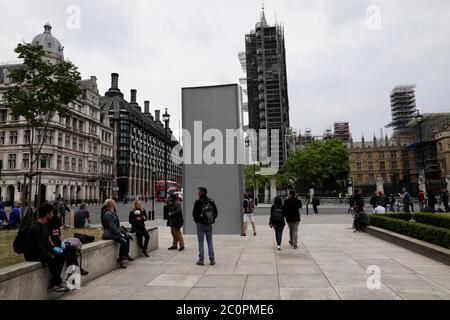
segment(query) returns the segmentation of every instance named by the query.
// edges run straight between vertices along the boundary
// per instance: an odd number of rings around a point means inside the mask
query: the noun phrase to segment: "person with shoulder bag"
[[[133,209],[129,212],[129,222],[132,227],[131,232],[136,233],[139,248],[144,256],[149,257],[147,251],[150,239],[150,236],[147,230],[145,225],[145,221],[147,221],[147,215],[146,211],[142,206],[141,200],[135,200]]]
[[[213,246],[213,225],[218,215],[218,211],[214,201],[207,197],[207,189],[203,187],[198,187],[198,198],[194,204],[193,213],[193,219],[196,224],[197,228],[197,234],[199,249],[199,258],[196,265],[204,265],[204,240],[206,236],[208,247],[208,253],[211,265],[215,265],[215,256]]]
[[[184,241],[181,229],[184,223],[181,204],[177,201],[177,197],[174,193],[170,193],[167,200],[168,210],[168,217],[167,224],[171,229],[172,238],[173,238],[172,246],[167,249],[171,250],[175,250],[182,251],[184,250]],[[179,243],[179,248],[177,247]]]

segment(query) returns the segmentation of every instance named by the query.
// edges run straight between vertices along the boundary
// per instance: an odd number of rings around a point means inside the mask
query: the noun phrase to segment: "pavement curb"
[[[407,236],[395,232],[371,226],[365,230],[371,235],[383,240],[388,241],[415,252],[423,255],[427,257],[445,264],[450,266],[450,250],[436,245]]]

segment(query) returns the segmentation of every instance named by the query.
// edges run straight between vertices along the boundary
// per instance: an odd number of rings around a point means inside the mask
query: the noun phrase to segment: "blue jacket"
[[[9,225],[14,226],[20,224],[21,211],[20,208],[14,207],[11,212],[9,218]]]

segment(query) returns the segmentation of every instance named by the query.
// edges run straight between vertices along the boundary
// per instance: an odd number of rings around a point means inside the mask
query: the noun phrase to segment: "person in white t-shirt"
[[[377,205],[373,211],[374,214],[385,214],[386,212],[386,208],[380,205],[382,204],[378,203],[377,204]]]

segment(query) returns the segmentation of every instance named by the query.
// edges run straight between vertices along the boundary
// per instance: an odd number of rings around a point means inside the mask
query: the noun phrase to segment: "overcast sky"
[[[282,22],[285,27],[291,126],[297,129],[311,128],[314,134],[320,134],[335,121],[349,121],[354,139],[359,140],[363,132],[366,137],[379,136],[381,127],[390,122],[389,92],[396,84],[417,84],[417,104],[423,112],[450,111],[450,1],[444,0],[265,0],[266,14],[269,23]],[[260,16],[261,0],[189,0],[134,0],[125,1],[105,0],[73,1],[57,0],[1,0],[0,5],[0,62],[17,61],[13,48],[21,41],[30,42],[35,35],[43,32],[43,25],[49,21],[53,27],[53,35],[59,39],[65,48],[65,56],[77,65],[84,78],[95,74],[102,94],[110,87],[110,73],[120,73],[119,86],[129,100],[129,89],[137,88],[140,106],[147,99],[151,101],[151,110],[167,107],[173,116],[172,124],[176,133],[181,113],[181,87],[235,82],[243,76],[238,59],[238,52],[244,50],[244,34],[253,28]],[[72,11],[68,13],[71,4],[80,8],[80,26],[79,30]],[[375,11],[367,9],[375,4]]]

